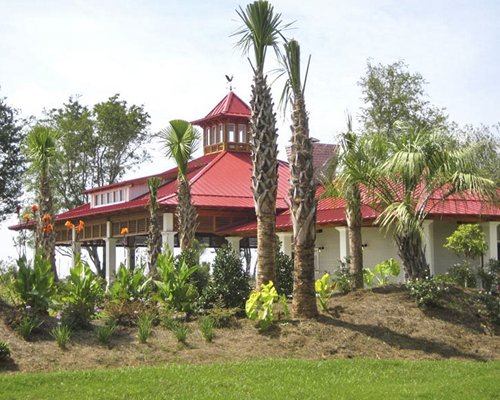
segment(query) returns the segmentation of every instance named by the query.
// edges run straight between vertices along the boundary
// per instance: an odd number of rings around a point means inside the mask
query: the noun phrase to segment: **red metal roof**
[[[218,119],[222,117],[240,117],[244,118],[249,119],[251,115],[251,110],[249,106],[242,100],[232,91],[230,91],[204,118],[193,121],[192,120],[192,124],[199,125],[201,126],[215,119]]]

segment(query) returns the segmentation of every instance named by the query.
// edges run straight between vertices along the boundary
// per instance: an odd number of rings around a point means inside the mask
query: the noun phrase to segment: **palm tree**
[[[245,10],[240,7],[236,12],[243,22],[243,27],[233,34],[240,37],[237,44],[247,55],[252,49],[255,57],[255,66],[250,62],[254,73],[251,98],[251,103],[252,114],[250,126],[250,140],[252,151],[253,172],[252,177],[252,187],[257,219],[257,239],[258,243],[256,283],[257,287],[270,281],[275,281],[276,274],[275,261],[275,232],[277,181],[277,139],[276,118],[273,108],[273,103],[269,85],[264,74],[264,67],[268,46],[278,51],[279,40],[281,36],[280,31],[286,27],[282,27],[281,14],[275,14],[273,6],[266,1],[259,0],[247,5]]]
[[[307,77],[307,72],[302,86],[300,70],[300,47],[298,42],[293,39],[284,45],[285,51],[282,59],[287,77],[282,99],[285,105],[290,101],[292,106],[292,130],[290,164],[290,185],[289,194],[293,228],[294,270],[294,277],[292,311],[295,318],[311,318],[317,316],[318,312],[316,302],[314,272],[314,253],[316,234],[316,201],[315,197],[316,187],[313,164],[313,146],[309,134],[308,117],[305,104],[304,94]]]
[[[495,198],[495,186],[493,181],[478,175],[475,161],[475,150],[472,146],[454,150],[450,138],[439,131],[432,131],[416,128],[400,127],[401,135],[390,140],[387,144],[386,160],[373,170],[368,180],[375,205],[382,210],[376,222],[387,230],[392,232],[398,248],[398,254],[402,259],[407,279],[423,278],[430,275],[423,245],[423,223],[433,208],[452,195],[471,191],[480,196],[491,199]]]
[[[57,161],[57,145],[58,135],[56,130],[46,126],[36,125],[29,133],[27,137],[26,147],[31,171],[36,178],[36,183],[37,199],[39,207],[39,219],[36,231],[36,248],[41,249],[45,258],[49,260],[57,280],[57,271],[55,263],[55,240],[54,221],[53,196],[51,184],[51,176]]]
[[[149,253],[149,272],[150,276],[155,276],[157,272],[156,265],[159,253],[161,253],[162,241],[159,224],[158,206],[157,199],[158,189],[161,184],[161,180],[156,177],[148,179],[148,187],[150,196],[149,207],[150,216],[149,223],[148,241]]]
[[[182,251],[190,247],[195,237],[196,230],[198,225],[196,208],[192,205],[191,200],[190,186],[187,176],[187,164],[196,150],[200,140],[200,134],[188,121],[180,120],[171,120],[169,126],[159,134],[164,138],[167,156],[175,160],[178,170],[178,176],[177,180],[178,186],[177,192],[178,202],[176,213],[178,224],[179,243]]]

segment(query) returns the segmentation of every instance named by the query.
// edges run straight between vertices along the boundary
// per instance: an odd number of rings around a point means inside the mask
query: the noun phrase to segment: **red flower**
[[[39,210],[39,206],[37,204],[33,204],[31,207],[33,213],[35,213]]]
[[[42,217],[42,221],[47,224],[47,223],[51,222],[52,218],[50,215],[51,214],[46,214]]]
[[[126,227],[125,227],[121,229],[120,234],[123,235],[127,235],[129,233],[129,229]]]
[[[46,234],[51,234],[53,231],[53,225],[49,223],[44,226],[43,231]]]
[[[68,220],[68,221],[65,222],[64,226],[68,229],[73,229],[75,226],[72,222]]]
[[[85,227],[85,225],[84,221],[80,220],[78,225],[76,227],[76,231],[79,233],[83,231]]]

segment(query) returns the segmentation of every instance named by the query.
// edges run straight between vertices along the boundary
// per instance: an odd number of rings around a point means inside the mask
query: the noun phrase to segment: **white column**
[[[75,227],[73,227],[72,230],[72,240],[71,244],[72,250],[72,266],[75,267],[77,259],[81,256],[81,243],[77,241],[77,235]]]
[[[489,260],[490,259],[498,259],[498,239],[497,228],[500,222],[494,221],[484,223],[480,225],[482,225],[487,237],[488,249],[485,255],[484,262],[486,266]]]
[[[234,250],[239,256],[240,253],[240,242],[242,238],[243,237],[233,236],[227,236],[229,237],[225,237],[225,239],[228,243]]]
[[[177,232],[174,231],[174,213],[163,213],[163,229],[161,233],[162,237],[162,248],[168,247],[173,254],[175,245],[174,239]]]
[[[281,253],[282,252],[290,257],[292,256],[292,255],[293,233],[289,232],[278,232],[277,235],[281,243],[280,246]]]
[[[106,226],[106,236],[105,240],[106,252],[105,250],[106,256],[106,280],[108,284],[111,284],[115,276],[116,270],[116,243],[117,239],[112,237],[112,223],[109,221],[107,221]]]
[[[349,250],[348,229],[348,228],[344,226],[339,226],[341,227],[336,227],[336,229],[339,233],[339,261],[343,261],[350,256]]]
[[[430,273],[431,277],[435,275],[434,249],[434,225],[432,220],[425,220],[423,224],[424,241],[423,242],[423,249],[425,253],[426,260],[429,265]]]

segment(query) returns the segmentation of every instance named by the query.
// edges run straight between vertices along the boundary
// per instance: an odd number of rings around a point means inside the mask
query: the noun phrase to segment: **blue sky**
[[[235,38],[229,36],[240,26],[235,9],[246,2],[231,1],[75,0],[58,1],[0,0],[0,95],[24,115],[40,116],[44,108],[58,107],[72,95],[81,95],[81,102],[92,105],[118,92],[128,103],[143,104],[151,116],[151,131],[162,129],[172,118],[195,119],[203,116],[228,92],[224,74],[233,74],[236,94],[249,101],[251,78],[250,66],[239,50],[234,48]],[[306,95],[310,119],[311,134],[323,142],[332,142],[345,125],[345,111],[350,110],[355,116],[361,105],[358,81],[365,71],[367,58],[383,63],[405,60],[411,71],[420,72],[428,82],[427,89],[431,103],[446,108],[451,120],[461,123],[493,124],[499,121],[500,87],[499,73],[500,53],[500,1],[399,0],[299,1],[280,0],[271,2],[285,21],[297,21],[289,34],[299,40],[304,55],[312,53],[312,62]],[[158,172],[172,165],[153,148],[154,163],[141,168],[141,174]],[[289,139],[289,122],[279,119],[279,147],[281,152]],[[275,100],[279,97],[281,83],[277,82],[274,89]],[[1,249],[0,258],[13,252]]]

